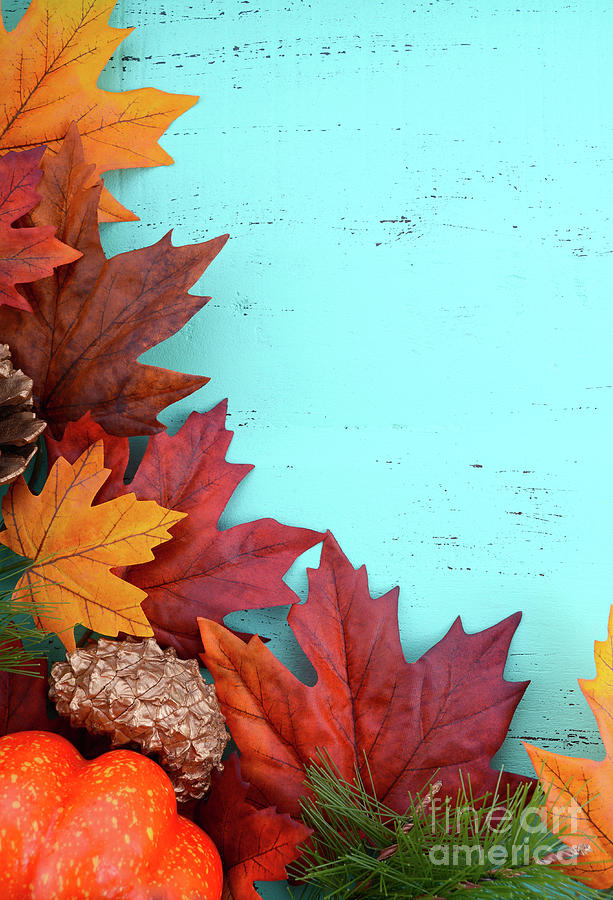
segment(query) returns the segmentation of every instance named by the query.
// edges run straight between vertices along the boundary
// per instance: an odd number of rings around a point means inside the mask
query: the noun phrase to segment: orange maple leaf
[[[119,631],[138,636],[153,635],[152,630],[141,608],[146,593],[111,573],[111,568],[153,560],[152,549],[170,538],[169,528],[184,517],[184,513],[168,510],[153,501],[138,501],[133,493],[92,507],[94,498],[111,472],[103,467],[103,445],[101,440],[90,447],[72,464],[61,458],[53,465],[40,496],[32,494],[22,477],[11,489],[3,501],[2,508],[6,530],[0,534],[0,542],[22,556],[33,560],[33,565],[21,579],[15,590],[19,598],[39,606],[38,625],[48,631],[56,631],[67,649],[74,649],[74,624],[81,624],[105,635],[116,635]]]
[[[547,795],[545,812],[548,826],[562,841],[572,847],[577,847],[588,842],[591,848],[589,854],[579,856],[572,867],[572,875],[594,888],[608,888],[613,886],[613,606],[609,619],[607,640],[595,642],[596,677],[590,680],[579,679],[578,683],[595,716],[605,749],[605,758],[601,761],[565,756],[524,744]]]
[[[3,83],[0,92],[0,155],[10,150],[20,150],[44,144],[54,153],[64,137],[71,122],[76,121],[83,139],[86,157],[96,168],[92,183],[104,172],[117,169],[166,165],[174,161],[156,142],[171,122],[195,103],[198,97],[166,93],[151,87],[115,93],[99,89],[96,84],[100,73],[117,47],[133,29],[113,29],[107,22],[117,0],[33,0],[13,32],[5,31],[0,10],[0,56],[3,72]],[[125,208],[105,189],[101,200],[100,221],[127,221],[139,218]]]

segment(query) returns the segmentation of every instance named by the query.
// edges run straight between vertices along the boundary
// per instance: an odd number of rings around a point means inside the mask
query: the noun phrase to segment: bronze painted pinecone
[[[36,441],[46,427],[46,423],[37,418],[33,410],[32,391],[33,381],[21,371],[13,368],[9,346],[5,344],[0,344],[0,485],[6,484],[14,480],[24,472],[37,450]]]
[[[221,758],[229,738],[213,685],[205,683],[195,660],[178,660],[174,648],[161,649],[154,639],[117,641],[101,638],[96,642],[66,654],[66,662],[57,662],[52,667],[50,677],[50,696],[60,715],[69,717],[73,726],[86,728],[91,734],[109,734],[114,746],[136,745],[143,753],[155,755],[170,777],[179,800],[198,799],[209,789],[212,769],[222,769]]]

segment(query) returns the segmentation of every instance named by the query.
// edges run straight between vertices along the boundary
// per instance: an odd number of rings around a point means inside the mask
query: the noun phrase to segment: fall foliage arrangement
[[[174,246],[169,234],[153,245],[108,259],[101,246],[99,224],[135,218],[105,189],[99,176],[108,170],[173,162],[156,142],[168,125],[198,99],[147,88],[111,94],[96,87],[98,74],[129,31],[108,26],[113,0],[33,0],[14,31],[0,30],[3,75],[0,129],[0,484],[10,485],[3,498],[0,564],[0,848],[6,900],[103,900],[252,900],[259,896],[253,882],[291,878],[293,892],[325,897],[596,897],[613,885],[613,829],[610,810],[613,694],[613,621],[608,641],[597,645],[597,678],[581,685],[598,721],[608,754],[604,761],[575,760],[527,747],[541,783],[491,767],[527,683],[509,683],[502,676],[519,614],[476,634],[466,634],[459,618],[440,642],[412,664],[405,661],[398,632],[397,591],[372,599],[365,568],[354,569],[332,535],[264,519],[219,529],[220,514],[251,466],[229,463],[225,403],[205,413],[194,412],[172,438],[157,418],[162,409],[197,390],[209,379],[138,363],[140,354],[178,331],[210,299],[188,293],[226,243],[226,235],[193,245]],[[299,681],[258,636],[238,635],[223,624],[232,611],[289,605],[288,623],[317,676],[313,686]],[[309,598],[301,604],[282,578],[299,555],[321,543],[321,563],[309,573]],[[38,641],[55,634],[67,653],[49,672]],[[148,444],[135,476],[126,484],[130,438],[145,436]]]

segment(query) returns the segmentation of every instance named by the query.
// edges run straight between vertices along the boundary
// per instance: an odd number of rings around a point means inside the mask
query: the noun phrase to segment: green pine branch
[[[35,626],[34,617],[42,611],[42,604],[32,602],[30,589],[21,592],[14,589],[18,579],[32,567],[27,561],[17,556],[5,547],[0,545],[0,671],[40,677],[35,661],[43,654],[41,646],[47,635]],[[32,590],[36,592],[35,583]]]
[[[291,868],[291,877],[308,886],[301,896],[302,900],[342,898],[346,900],[381,897],[397,900],[448,900],[462,896],[466,900],[548,900],[595,900],[612,894],[590,888],[572,878],[572,850],[544,827],[538,812],[546,799],[541,788],[527,783],[511,793],[473,797],[469,784],[462,787],[454,801],[436,796],[436,786],[410,799],[406,812],[401,816],[379,802],[357,773],[352,784],[341,778],[329,759],[322,753],[320,762],[309,765],[305,784],[309,791],[302,801],[302,818],[314,833],[301,848],[302,856]],[[589,844],[583,848],[582,865],[589,859]]]

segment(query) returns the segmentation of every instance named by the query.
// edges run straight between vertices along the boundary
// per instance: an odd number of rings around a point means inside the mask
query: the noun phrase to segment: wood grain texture
[[[120,0],[112,23],[138,26],[102,76],[107,89],[148,85],[202,96],[198,104],[172,126],[162,143],[176,160],[174,167],[108,177],[109,187],[142,221],[104,230],[107,253],[151,243],[175,224],[177,242],[198,241],[228,230],[232,238],[197,288],[214,299],[178,336],[146,355],[146,361],[213,376],[201,393],[169,410],[167,420],[174,431],[193,407],[204,411],[228,395],[233,459],[257,464],[226,515],[228,524],[268,515],[311,528],[331,528],[353,563],[367,562],[375,594],[401,584],[401,630],[407,657],[412,660],[443,634],[458,612],[469,630],[485,627],[521,608],[525,614],[512,648],[508,678],[532,679],[500,758],[508,767],[530,770],[519,737],[565,753],[598,755],[600,742],[575,678],[593,674],[593,640],[605,635],[613,571],[611,548],[613,375],[611,359],[612,167],[611,69],[608,59],[613,14],[603,2],[366,0],[173,0]],[[249,626],[276,630],[272,647],[301,669],[285,627],[276,617],[258,617]],[[301,568],[291,582],[302,592],[305,578]]]

